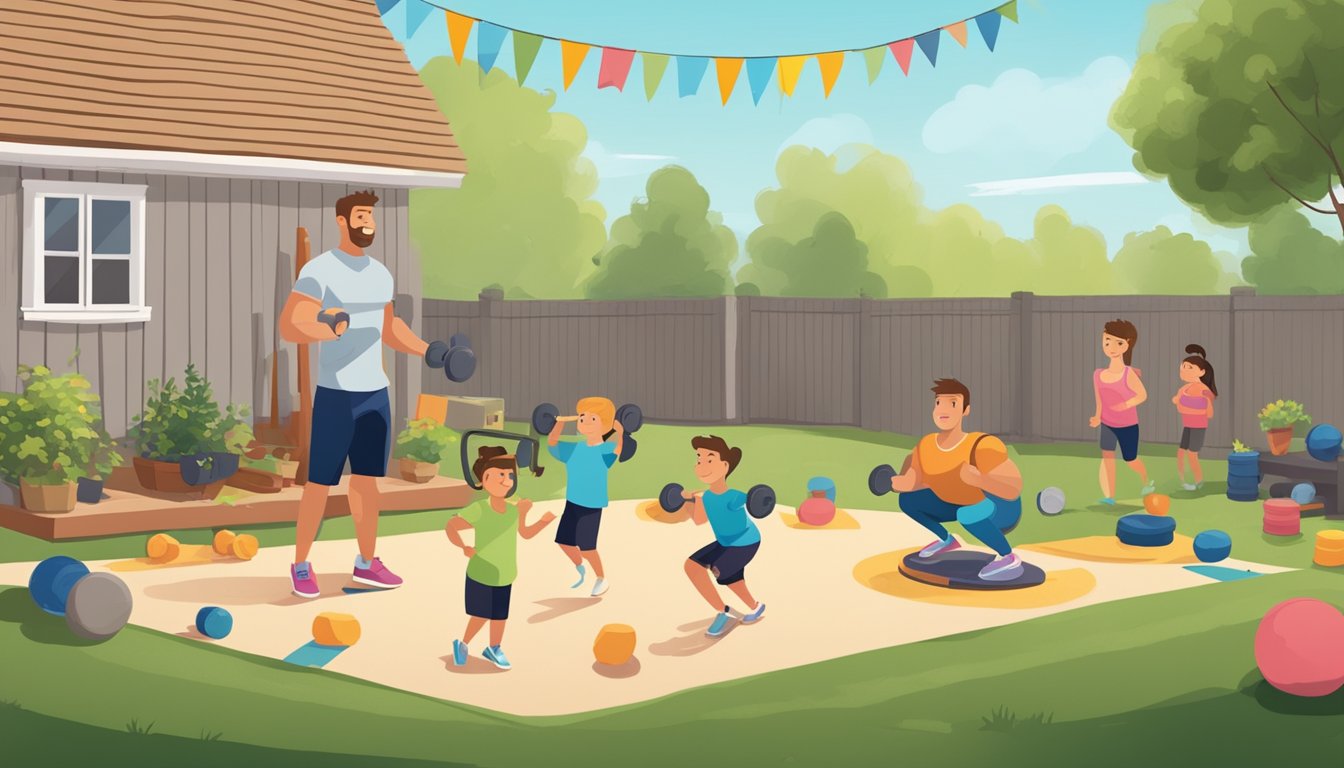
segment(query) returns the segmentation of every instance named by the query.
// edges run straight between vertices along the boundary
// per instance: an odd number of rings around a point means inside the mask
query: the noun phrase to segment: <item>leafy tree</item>
[[[582,282],[593,272],[593,256],[601,251],[606,238],[604,209],[593,198],[598,176],[590,161],[581,156],[587,141],[586,129],[575,116],[551,111],[556,96],[523,87],[499,68],[483,76],[477,63],[465,59],[460,66],[447,56],[429,61],[420,74],[448,119],[468,161],[468,170],[460,190],[412,190],[410,197],[410,227],[412,242],[420,251],[425,295],[442,298],[475,299],[481,289],[495,284],[511,297],[580,298]]]
[[[794,243],[778,238],[760,242],[751,262],[739,272],[738,279],[759,286],[761,291],[773,295],[797,297],[864,297],[884,298],[887,294],[885,280],[868,269],[868,246],[856,238],[853,227],[842,213],[828,212],[818,220],[811,235]]]
[[[1344,37],[1344,3],[1334,0],[1203,0],[1190,19],[1174,12],[1153,15],[1154,22],[1170,24],[1137,63],[1127,89],[1113,107],[1112,123],[1135,150],[1134,164],[1141,172],[1166,177],[1175,194],[1214,221],[1233,223],[1251,222],[1280,204],[1293,202],[1307,210],[1336,218],[1344,228],[1344,202],[1333,188],[1344,179],[1344,66],[1340,66],[1341,42]]]
[[[1344,294],[1344,244],[1326,235],[1311,225],[1306,216],[1296,210],[1280,209],[1262,221],[1251,225],[1249,237],[1253,255],[1243,261],[1242,271],[1247,281],[1256,286],[1258,292],[1269,294]]]
[[[1119,286],[1126,292],[1145,294],[1208,294],[1217,292],[1224,274],[1210,246],[1186,233],[1175,234],[1164,225],[1150,231],[1127,234],[1113,262]]]
[[[714,297],[734,292],[729,268],[738,255],[738,244],[734,233],[722,223],[722,215],[710,210],[710,195],[687,169],[677,166],[668,166],[652,172],[646,184],[646,198],[632,202],[630,213],[613,222],[608,249],[600,256],[598,270],[585,285],[586,296],[593,299],[624,299],[674,297]]]

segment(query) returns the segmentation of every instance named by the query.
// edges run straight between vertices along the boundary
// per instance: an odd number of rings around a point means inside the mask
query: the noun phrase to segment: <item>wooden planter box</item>
[[[202,486],[192,486],[187,484],[182,477],[180,464],[176,462],[156,461],[137,456],[132,458],[132,465],[139,484],[146,490],[162,494],[179,494],[186,498],[203,499],[214,499],[224,486],[224,480],[218,480]]]
[[[76,483],[65,483],[54,485],[41,485],[31,484],[20,478],[20,491],[23,507],[30,512],[47,513],[65,513],[74,510],[76,503]]]

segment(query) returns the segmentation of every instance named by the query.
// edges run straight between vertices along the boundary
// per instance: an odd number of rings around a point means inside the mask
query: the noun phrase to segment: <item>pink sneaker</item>
[[[361,568],[356,565],[353,572],[353,580],[360,583],[383,589],[390,589],[402,586],[403,580],[384,566],[379,558],[375,557],[371,562],[369,569]]]
[[[933,559],[940,556],[960,549],[961,545],[959,541],[953,536],[946,541],[940,540],[934,542],[921,549],[918,555],[919,559]]]
[[[312,599],[320,596],[320,589],[317,582],[312,573],[309,562],[304,562],[291,565],[292,591],[294,595],[304,598]]]

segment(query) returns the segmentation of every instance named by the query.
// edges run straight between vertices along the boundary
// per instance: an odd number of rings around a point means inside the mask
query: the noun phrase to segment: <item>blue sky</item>
[[[935,68],[916,50],[908,78],[889,56],[877,81],[870,87],[861,54],[849,54],[829,99],[824,98],[816,61],[808,61],[793,97],[784,97],[773,81],[758,106],[753,106],[744,71],[728,105],[721,105],[712,65],[695,97],[678,98],[674,62],[651,103],[645,100],[638,56],[624,92],[597,88],[600,50],[593,48],[569,91],[563,91],[559,43],[546,41],[525,84],[558,92],[556,109],[578,115],[589,128],[589,150],[602,178],[597,195],[613,221],[641,194],[647,173],[669,162],[688,166],[710,192],[712,205],[743,238],[757,225],[752,201],[759,191],[775,183],[774,166],[780,147],[799,142],[828,150],[857,140],[905,159],[933,207],[970,202],[1014,236],[1029,236],[1035,211],[1045,204],[1061,203],[1077,221],[1101,229],[1113,254],[1125,234],[1161,224],[1205,238],[1217,249],[1246,253],[1244,231],[1215,227],[1190,211],[1162,182],[1149,182],[1133,173],[1130,147],[1106,125],[1110,105],[1126,84],[1151,0],[1019,0],[1019,25],[1004,20],[995,51],[989,52],[972,24],[965,50],[944,33]],[[808,0],[689,0],[636,3],[625,0],[431,0],[435,4],[500,25],[593,44],[685,54],[755,56],[867,47],[907,37],[989,10],[999,0]],[[434,10],[411,40],[404,40],[406,0],[384,18],[417,68],[435,56],[451,55],[443,13]],[[512,38],[499,55],[499,66],[513,74]],[[475,58],[475,30],[466,55]]]

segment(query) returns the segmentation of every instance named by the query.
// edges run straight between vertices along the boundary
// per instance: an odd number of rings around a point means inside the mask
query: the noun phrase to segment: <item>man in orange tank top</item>
[[[1022,563],[1003,534],[1020,519],[1022,480],[1018,467],[1009,459],[1005,444],[995,436],[963,431],[963,421],[970,413],[970,390],[956,379],[937,379],[932,390],[935,396],[932,416],[938,432],[924,436],[917,445],[906,468],[892,480],[892,490],[900,494],[900,509],[939,538],[919,552],[920,559],[934,560],[962,546],[943,524],[955,521],[999,555],[979,572],[980,579],[1005,582],[1022,574]]]

